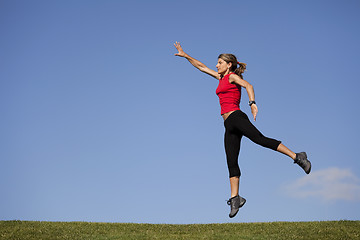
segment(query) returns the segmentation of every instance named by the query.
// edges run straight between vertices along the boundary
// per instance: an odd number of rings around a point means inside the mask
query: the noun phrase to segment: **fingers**
[[[256,118],[258,111],[257,107],[254,103],[251,107],[251,111],[254,118],[254,121],[256,121]]]
[[[178,44],[177,40],[174,44],[174,45],[178,51]],[[173,54],[176,56],[178,56],[178,53],[175,53],[177,54]]]
[[[177,56],[180,56],[181,58],[183,50],[182,49],[180,43],[176,41],[174,44],[174,45],[179,52],[173,55]]]
[[[176,41],[174,44],[174,45],[177,49],[181,48],[181,47],[180,43]]]

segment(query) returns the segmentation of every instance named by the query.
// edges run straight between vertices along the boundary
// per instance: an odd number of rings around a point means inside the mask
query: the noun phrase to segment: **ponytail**
[[[237,64],[240,66],[238,67],[234,70],[234,73],[240,76],[241,78],[242,80],[243,78],[242,72],[243,73],[244,73],[246,69],[246,65],[248,64],[244,63],[237,62]]]

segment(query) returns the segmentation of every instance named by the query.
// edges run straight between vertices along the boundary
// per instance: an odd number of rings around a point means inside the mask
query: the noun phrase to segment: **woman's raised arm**
[[[221,78],[220,77],[220,74],[213,70],[208,68],[208,67],[199,61],[193,58],[184,52],[179,42],[176,42],[174,45],[178,51],[179,52],[174,55],[176,56],[183,57],[187,59],[192,65],[201,71],[217,79]]]

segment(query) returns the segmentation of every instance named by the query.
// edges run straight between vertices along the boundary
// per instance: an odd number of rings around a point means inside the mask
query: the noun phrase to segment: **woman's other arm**
[[[255,97],[254,90],[253,86],[248,82],[242,79],[237,75],[235,74],[233,74],[229,76],[229,81],[230,83],[234,83],[243,87],[246,89],[249,99],[249,101],[255,101]],[[258,112],[258,108],[257,108],[256,104],[252,104],[251,107],[251,111],[254,118],[254,121],[256,121],[256,117]]]

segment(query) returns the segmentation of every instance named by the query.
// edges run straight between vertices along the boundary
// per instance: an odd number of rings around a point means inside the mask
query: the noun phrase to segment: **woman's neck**
[[[231,73],[233,73],[228,69],[222,76],[222,78],[227,75]]]

